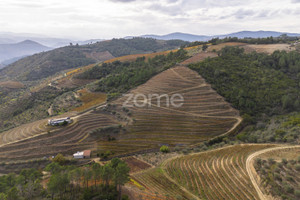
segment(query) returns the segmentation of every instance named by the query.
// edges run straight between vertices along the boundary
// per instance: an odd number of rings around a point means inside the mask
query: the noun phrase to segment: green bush
[[[164,145],[160,147],[160,152],[165,153],[169,153],[170,151],[168,146]]]

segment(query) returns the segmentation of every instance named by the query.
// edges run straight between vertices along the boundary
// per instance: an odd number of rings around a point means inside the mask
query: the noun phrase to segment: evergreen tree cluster
[[[241,114],[247,114],[253,117],[258,117],[264,113],[268,115],[279,114],[300,109],[300,54],[293,51],[288,53],[284,51],[276,51],[270,55],[253,52],[247,55],[242,48],[234,47],[224,47],[219,53],[219,57],[211,59],[207,59],[203,62],[197,64],[193,64],[188,67],[196,71],[206,79],[218,93],[225,97],[232,105],[243,113]]]
[[[49,199],[106,199],[110,200],[121,199],[121,186],[129,181],[129,172],[130,170],[127,164],[123,161],[117,158],[112,159],[110,162],[102,166],[97,163],[81,167],[77,167],[72,165],[62,165],[61,160],[62,160],[60,155],[58,160],[57,158],[51,163],[45,167],[44,171],[50,174],[43,176],[42,172],[35,169],[24,169],[18,175],[13,173],[0,177],[0,200],[16,200]]]

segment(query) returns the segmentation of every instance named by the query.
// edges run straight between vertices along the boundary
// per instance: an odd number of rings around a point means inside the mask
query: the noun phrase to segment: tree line
[[[299,40],[300,38],[295,36],[288,36],[285,34],[282,35],[278,37],[271,37],[273,36],[262,38],[250,38],[252,37],[246,38],[248,37],[243,38],[233,37],[218,38],[213,38],[207,41],[198,41],[192,42],[182,47],[189,47],[201,45],[205,45],[210,44],[215,45],[228,42],[238,42],[250,44],[269,44],[288,43],[293,42]]]

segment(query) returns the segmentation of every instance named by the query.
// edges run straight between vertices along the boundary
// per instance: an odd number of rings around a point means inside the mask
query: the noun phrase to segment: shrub
[[[164,145],[162,147],[161,145],[160,151],[163,153],[169,153],[170,151],[168,146]]]
[[[66,160],[66,158],[60,153],[58,154],[57,154],[53,160],[53,162],[55,162],[61,165],[65,164]]]

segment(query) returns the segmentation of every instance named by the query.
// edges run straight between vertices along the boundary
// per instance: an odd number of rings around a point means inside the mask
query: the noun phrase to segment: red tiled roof
[[[87,157],[91,155],[91,150],[85,150],[84,152],[83,150],[83,154],[86,158]]]

